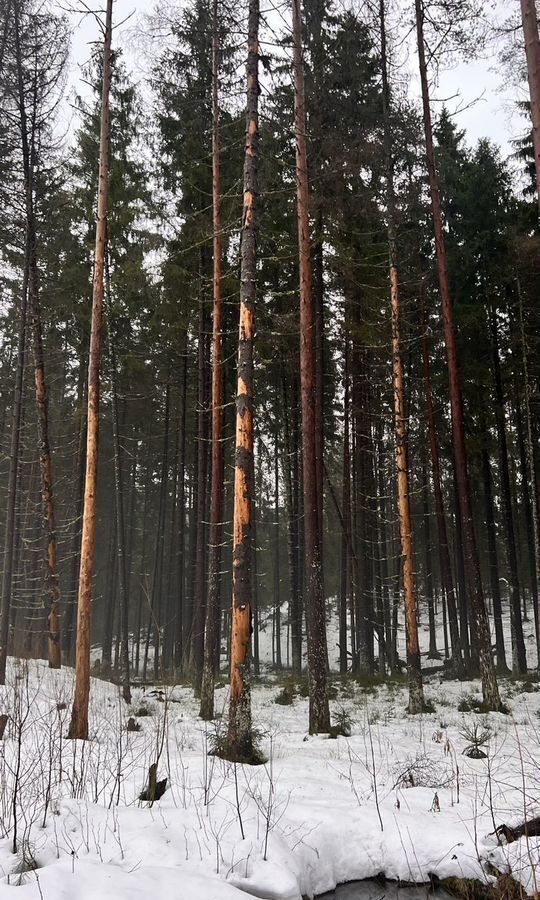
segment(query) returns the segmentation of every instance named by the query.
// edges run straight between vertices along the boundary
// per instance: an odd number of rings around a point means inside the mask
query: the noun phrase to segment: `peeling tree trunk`
[[[521,13],[524,38],[531,107],[531,116],[533,128],[533,138],[537,193],[537,201],[540,209],[540,42],[538,28],[537,14],[535,0],[521,0]]]
[[[220,62],[218,0],[213,0],[212,73],[212,106],[213,118],[212,141],[213,195],[213,256],[214,278],[212,382],[212,458],[210,512],[210,535],[208,589],[206,609],[204,654],[201,691],[200,717],[204,719],[212,719],[214,714],[214,685],[216,646],[219,640],[220,590],[221,584],[221,556],[224,470],[223,443],[223,381],[222,340],[222,261],[221,184],[219,130],[219,72]]]
[[[252,621],[253,571],[253,537],[252,533],[254,490],[253,373],[255,306],[257,287],[257,212],[259,152],[258,119],[259,0],[249,0],[246,117],[246,143],[245,148],[243,210],[241,241],[240,299],[236,420],[233,531],[231,647],[231,682],[226,757],[236,761],[254,762],[255,754],[253,743],[249,671]]]
[[[292,0],[293,22],[294,118],[296,149],[297,209],[300,280],[300,357],[302,412],[305,569],[305,600],[307,635],[309,694],[309,733],[329,732],[330,718],[327,692],[325,619],[320,550],[319,511],[320,499],[318,495],[315,396],[316,381],[315,324],[309,214],[309,198],[306,133],[306,119],[302,38],[301,0]]]
[[[414,560],[410,498],[408,451],[408,430],[405,403],[405,383],[401,344],[401,324],[400,295],[395,228],[395,204],[392,151],[390,124],[390,94],[387,71],[385,17],[384,0],[380,0],[381,59],[382,63],[382,90],[386,174],[390,288],[391,301],[392,362],[394,406],[395,452],[397,479],[398,507],[404,594],[408,678],[409,686],[409,712],[413,714],[421,713],[424,708],[424,701],[418,629],[417,591],[414,570]]]
[[[428,172],[439,282],[442,305],[444,336],[449,378],[452,433],[463,536],[467,587],[472,603],[478,639],[478,651],[484,704],[487,710],[497,710],[501,708],[497,679],[491,647],[490,631],[483,592],[473,516],[465,441],[463,403],[457,353],[455,327],[449,283],[446,252],[438,178],[435,161],[424,38],[422,0],[415,0],[417,39],[422,96],[427,168]]]
[[[442,489],[439,444],[437,435],[431,381],[431,373],[424,300],[423,276],[420,287],[420,303],[421,335],[424,391],[430,447],[432,474],[438,538],[439,562],[442,583],[446,599],[453,662],[458,671],[462,671],[463,665],[458,620],[457,602],[452,571]]]
[[[95,535],[99,426],[100,371],[102,347],[102,332],[104,285],[104,270],[106,246],[109,149],[109,100],[111,69],[112,0],[107,0],[104,35],[102,100],[101,109],[98,201],[89,361],[86,472],[83,513],[77,621],[75,692],[69,734],[70,739],[88,739],[88,712],[90,688],[90,637]]]

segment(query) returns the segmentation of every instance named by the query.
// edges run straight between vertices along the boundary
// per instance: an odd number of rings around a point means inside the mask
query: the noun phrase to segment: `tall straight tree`
[[[524,37],[531,110],[531,116],[533,127],[533,141],[538,205],[540,210],[540,43],[536,5],[535,0],[520,0],[522,24]]]
[[[424,275],[420,272],[420,320],[421,336],[423,383],[430,449],[438,540],[440,574],[447,605],[452,661],[458,672],[463,671],[463,665],[458,622],[457,601],[451,564],[446,520],[442,488],[441,465],[439,443],[437,434],[434,408],[424,295]]]
[[[294,125],[296,149],[297,211],[300,281],[300,364],[303,454],[304,539],[305,591],[309,692],[309,730],[311,734],[330,731],[330,717],[327,690],[327,666],[324,599],[321,563],[321,545],[317,468],[316,391],[315,322],[309,212],[309,196],[305,98],[301,0],[292,0],[294,100]]]
[[[444,335],[449,381],[452,433],[457,485],[463,538],[467,586],[472,601],[478,638],[479,660],[484,704],[487,710],[497,710],[501,708],[497,679],[492,652],[490,631],[482,585],[480,567],[473,516],[465,439],[463,402],[457,354],[456,336],[448,267],[438,176],[435,159],[424,32],[424,8],[422,0],[415,0],[417,42],[421,85],[426,156],[435,242],[440,295],[441,294]]]
[[[252,623],[253,576],[254,439],[253,420],[253,360],[256,294],[257,290],[257,210],[259,151],[258,112],[259,98],[258,62],[259,58],[259,0],[249,0],[248,23],[246,119],[246,137],[243,184],[243,211],[241,236],[240,295],[236,415],[233,532],[230,698],[227,743],[224,755],[235,761],[257,762],[253,739],[249,672]]]
[[[77,619],[75,690],[71,719],[68,736],[72,739],[88,740],[88,713],[90,689],[90,638],[96,516],[96,501],[99,429],[100,376],[102,348],[102,336],[105,262],[107,234],[108,180],[109,156],[109,103],[111,71],[112,12],[113,0],[107,0],[104,28],[102,101],[101,106],[97,216],[94,267],[88,381],[86,464],[83,512]]]
[[[212,719],[214,712],[214,678],[217,642],[219,638],[220,588],[224,464],[223,449],[223,376],[222,341],[222,237],[220,144],[219,133],[219,78],[220,58],[218,0],[213,0],[212,69],[212,161],[213,183],[213,298],[212,413],[210,531],[208,590],[206,609],[204,655],[201,690],[200,716],[204,719]]]
[[[418,629],[417,592],[415,580],[408,456],[408,431],[405,398],[405,380],[401,344],[401,308],[396,233],[396,211],[390,113],[390,89],[388,75],[387,44],[385,22],[385,0],[380,0],[379,11],[380,21],[383,119],[386,180],[387,220],[391,306],[392,368],[394,403],[395,453],[396,466],[399,525],[402,561],[402,572],[405,615],[409,701],[408,711],[412,714],[423,713],[424,701]]]

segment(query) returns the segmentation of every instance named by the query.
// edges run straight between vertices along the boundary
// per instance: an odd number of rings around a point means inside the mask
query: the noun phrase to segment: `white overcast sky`
[[[505,156],[512,152],[511,140],[523,132],[526,126],[524,119],[516,111],[515,103],[517,96],[516,82],[511,71],[502,71],[497,59],[497,48],[492,48],[489,58],[461,62],[452,68],[440,72],[439,83],[433,91],[435,114],[444,99],[450,111],[457,111],[455,119],[460,128],[465,129],[468,143],[475,143],[479,138],[486,137],[500,145]],[[153,11],[155,0],[115,0],[114,22],[130,19],[114,31],[114,44],[123,48],[127,64],[137,80],[144,80],[148,62],[138,45],[137,34],[140,29],[144,15]],[[98,38],[98,29],[92,16],[73,13],[71,19],[74,29],[73,33],[70,78],[71,90],[80,88],[80,67],[88,60],[91,42]],[[501,21],[519,11],[519,0],[497,0],[485,4],[491,21]],[[411,89],[417,92],[416,59],[411,53],[407,66],[412,75]],[[91,0],[92,8],[97,9],[105,5],[103,0]],[[412,5],[411,0],[407,0],[407,7]],[[176,0],[168,0],[172,6]]]

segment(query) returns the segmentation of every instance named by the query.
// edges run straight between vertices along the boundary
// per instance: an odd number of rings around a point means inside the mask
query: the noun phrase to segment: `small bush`
[[[284,685],[281,691],[278,693],[274,699],[274,703],[281,705],[292,705],[297,695],[296,685],[291,682]]]

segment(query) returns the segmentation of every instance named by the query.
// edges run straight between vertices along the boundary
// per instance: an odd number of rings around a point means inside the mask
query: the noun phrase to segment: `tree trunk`
[[[518,307],[523,376],[525,391],[525,405],[526,437],[533,526],[533,540],[536,578],[536,584],[540,589],[540,511],[539,494],[536,474],[534,440],[530,399],[531,389],[528,364],[527,347],[523,309],[523,303],[519,279],[517,279]],[[535,628],[537,651],[537,666],[540,670],[540,611],[538,605],[538,592],[534,609]]]
[[[540,209],[540,44],[537,15],[535,0],[521,0],[521,13],[524,38],[531,108],[531,116],[533,128],[533,139],[537,192],[537,201]]]
[[[28,297],[28,276],[29,256],[27,245],[21,295],[19,329],[17,343],[17,358],[14,387],[10,446],[9,469],[6,503],[6,522],[4,540],[4,561],[2,577],[2,605],[0,615],[0,684],[5,684],[11,612],[15,550],[16,510],[24,389],[24,373],[26,350],[27,311]]]
[[[330,718],[326,679],[327,662],[326,657],[325,616],[320,551],[319,512],[320,499],[318,495],[315,403],[316,372],[314,304],[313,300],[309,213],[309,197],[306,134],[306,119],[302,39],[301,0],[293,0],[294,123],[296,144],[297,209],[300,280],[300,358],[302,414],[303,462],[305,597],[307,636],[309,693],[309,730],[311,734],[330,731]]]
[[[89,357],[86,474],[83,513],[77,623],[75,691],[69,735],[73,739],[88,739],[88,712],[90,688],[90,636],[95,534],[99,427],[100,371],[102,345],[102,331],[104,284],[104,271],[107,230],[108,161],[109,157],[109,100],[111,69],[112,0],[107,0],[104,40],[103,63],[103,81],[101,111],[98,204],[94,268],[90,347]]]
[[[510,582],[509,586],[512,636],[512,667],[515,675],[525,674],[527,670],[526,654],[521,613],[521,602],[518,569],[518,564],[514,522],[505,419],[504,400],[499,355],[499,346],[497,320],[494,306],[491,302],[488,310],[491,334],[495,396],[495,412],[498,443],[500,478],[506,536],[506,543]]]
[[[193,611],[190,654],[190,667],[196,696],[200,694],[203,664],[206,599],[207,521],[207,466],[208,462],[207,443],[208,434],[207,429],[208,409],[207,396],[207,329],[204,291],[202,278],[205,270],[205,253],[201,250],[198,340],[198,377],[197,450],[197,493],[195,535],[194,581],[193,588]]]
[[[415,0],[417,37],[423,109],[426,155],[435,239],[439,286],[442,302],[443,324],[449,379],[452,433],[460,508],[464,540],[466,574],[468,591],[472,601],[478,636],[479,660],[484,704],[487,710],[498,710],[501,706],[496,673],[492,654],[490,632],[482,587],[472,508],[465,441],[462,394],[457,355],[455,327],[449,283],[446,252],[438,178],[435,162],[423,27],[423,12],[422,0]]]
[[[108,325],[109,366],[111,386],[111,404],[114,457],[116,528],[120,601],[119,612],[121,648],[121,679],[123,698],[126,703],[131,703],[129,651],[129,588],[126,561],[126,535],[124,511],[124,490],[119,427],[117,384],[117,368],[115,342],[111,308],[109,262],[107,253],[105,264],[106,290],[106,308]]]
[[[213,0],[212,71],[212,109],[213,115],[212,144],[213,196],[213,265],[214,269],[212,387],[212,417],[210,525],[208,592],[206,608],[204,654],[201,691],[200,718],[208,720],[214,716],[214,683],[216,648],[219,638],[220,593],[221,581],[221,558],[224,464],[223,445],[222,298],[222,261],[221,184],[219,130],[219,77],[220,61],[218,0]]]
[[[457,601],[453,579],[442,490],[439,445],[436,428],[431,379],[431,373],[425,311],[423,277],[421,274],[420,297],[420,314],[424,391],[430,447],[436,520],[437,525],[440,572],[447,605],[453,663],[458,672],[462,670],[463,662],[458,623]]]
[[[249,672],[252,619],[253,565],[252,509],[254,501],[253,364],[255,311],[257,284],[257,209],[259,152],[258,119],[259,0],[249,0],[246,115],[246,137],[243,188],[243,210],[241,240],[240,304],[237,381],[233,533],[231,647],[231,683],[226,755],[234,761],[257,762],[253,739]]]
[[[339,617],[339,648],[340,674],[346,674],[348,669],[347,616],[349,589],[349,573],[350,569],[349,556],[350,530],[350,509],[351,505],[350,492],[350,421],[349,356],[349,339],[346,323],[344,339],[344,399],[343,403],[344,421],[343,444],[342,503],[342,512],[343,518],[341,531],[340,586]]]
[[[399,279],[395,230],[395,200],[393,178],[392,142],[390,120],[390,93],[387,71],[385,13],[385,0],[380,0],[380,16],[383,112],[386,173],[390,290],[391,308],[392,360],[396,471],[397,479],[398,507],[404,594],[408,677],[409,687],[409,713],[416,714],[424,711],[424,701],[418,629],[417,591],[414,570],[414,559],[410,497],[408,451],[408,426],[405,405],[405,385],[401,343],[401,313]]]
[[[487,430],[484,424],[484,430],[482,452],[482,467],[484,490],[485,515],[488,545],[488,558],[490,577],[490,583],[495,631],[497,669],[500,674],[508,674],[509,670],[507,665],[502,620],[502,608],[500,590],[496,535],[489,455],[486,444],[487,440]]]

